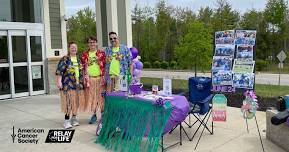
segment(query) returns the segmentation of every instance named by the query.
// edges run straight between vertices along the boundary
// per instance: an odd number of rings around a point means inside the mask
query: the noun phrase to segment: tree
[[[286,42],[288,39],[289,34],[287,33],[289,32],[288,25],[288,18],[286,17],[287,15],[288,10],[287,3],[286,4],[285,0],[268,0],[264,13],[264,16],[267,23],[267,28],[269,33],[270,32],[272,36],[271,37],[271,46],[274,46],[269,50],[271,50],[271,54],[274,58],[276,56],[278,52],[282,49],[286,49]],[[284,47],[281,46],[284,44]]]
[[[167,60],[168,57],[167,56],[169,53],[167,49],[167,42],[171,33],[170,30],[170,25],[171,17],[167,8],[164,0],[160,0],[158,4],[157,3],[156,27],[157,31],[156,40],[156,51],[158,51],[162,60]]]
[[[86,49],[87,49],[86,41],[89,36],[96,36],[96,17],[92,10],[88,7],[77,12],[76,15],[69,18],[67,24],[67,33],[68,41],[75,41],[78,45],[78,49],[80,52],[85,50]]]
[[[210,28],[206,28],[204,24],[198,21],[191,21],[191,22],[187,24],[187,28],[188,32],[182,37],[179,40],[179,44],[176,48],[176,57],[179,64],[184,68],[193,69],[195,66],[200,69],[203,70],[207,68],[211,65],[212,49],[212,40],[213,38],[211,32],[212,34],[212,29]]]
[[[241,19],[240,24],[241,28],[244,29],[255,29],[257,30],[257,34],[256,45],[257,43],[256,52],[257,58],[260,59],[264,60],[267,59],[270,54],[270,48],[272,45],[270,41],[270,36],[266,29],[267,29],[267,24],[264,18],[263,12],[252,9],[244,13]]]
[[[198,20],[204,23],[206,27],[207,26],[211,26],[211,22],[213,14],[213,10],[211,8],[207,7],[203,8],[203,6],[199,11]]]
[[[240,21],[240,26],[245,29],[257,29],[258,31],[259,26],[263,19],[263,14],[264,13],[260,12],[257,11],[253,9],[251,10],[250,10],[244,13]]]
[[[214,27],[214,31],[226,30],[233,29],[237,28],[238,26],[239,17],[239,13],[236,11],[232,10],[232,8],[231,4],[228,3],[227,0],[217,0],[217,8],[214,12],[213,14],[212,23]]]

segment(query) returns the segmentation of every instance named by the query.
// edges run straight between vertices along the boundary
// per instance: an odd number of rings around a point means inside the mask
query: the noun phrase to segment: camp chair
[[[201,127],[203,126],[204,127],[195,147],[195,149],[196,149],[203,133],[205,129],[211,134],[213,134],[213,122],[212,120],[212,125],[210,130],[207,124],[211,114],[212,106],[210,102],[213,96],[211,93],[211,78],[205,77],[191,77],[188,82],[189,88],[189,99],[188,99],[190,106],[190,110],[188,114],[189,118],[189,122],[184,121],[185,124],[190,128],[191,128],[195,125],[199,124],[197,128],[192,137],[189,137],[186,130],[183,127],[183,130],[189,140],[192,141]],[[191,115],[193,115],[196,119],[195,123],[191,123]],[[174,130],[177,126],[171,130],[170,133]],[[204,115],[202,119],[200,115]]]
[[[188,99],[190,106],[189,119],[189,123],[185,122],[188,126],[190,128],[196,124],[199,123],[197,130],[196,130],[191,138],[188,136],[186,132],[185,133],[189,140],[192,141],[201,127],[201,126],[204,127],[195,147],[195,149],[196,149],[202,136],[205,129],[211,134],[213,134],[213,120],[211,123],[211,128],[210,130],[207,124],[211,115],[212,105],[210,102],[212,99],[213,95],[211,92],[211,82],[212,82],[211,78],[207,77],[192,77],[190,78],[189,79],[189,101]],[[191,115],[193,115],[196,119],[196,120],[192,125],[191,122]],[[202,119],[200,115],[204,115]]]

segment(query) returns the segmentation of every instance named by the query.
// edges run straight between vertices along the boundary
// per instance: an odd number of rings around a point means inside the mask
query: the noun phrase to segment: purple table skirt
[[[168,102],[171,102],[172,107],[172,111],[166,126],[163,133],[165,134],[167,133],[177,125],[181,122],[185,120],[188,114],[189,110],[189,105],[187,100],[186,97],[178,95],[172,95],[173,99]],[[109,96],[125,96],[126,94],[126,92],[112,92],[107,94]],[[145,100],[152,102],[154,102],[156,101],[145,99],[137,96],[133,98],[135,98]]]

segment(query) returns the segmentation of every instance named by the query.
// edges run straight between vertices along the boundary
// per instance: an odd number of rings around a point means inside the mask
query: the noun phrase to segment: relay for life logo
[[[71,143],[72,137],[73,139],[74,131],[76,130],[49,130],[45,143]]]

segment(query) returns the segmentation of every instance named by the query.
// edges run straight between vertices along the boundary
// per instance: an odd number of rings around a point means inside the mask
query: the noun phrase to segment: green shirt
[[[116,56],[120,50],[120,48],[118,47],[115,48],[114,46],[112,49],[113,54],[112,52],[112,58],[110,66],[109,74],[112,75],[114,75],[119,76],[120,72],[120,61],[116,59]]]
[[[96,57],[96,53],[94,52],[89,52],[88,71],[89,76],[100,76],[100,68],[98,64],[98,61]]]
[[[79,66],[76,55],[75,57],[71,57],[72,66],[72,70],[74,71],[71,71],[75,73],[76,82],[78,83],[79,81]]]

